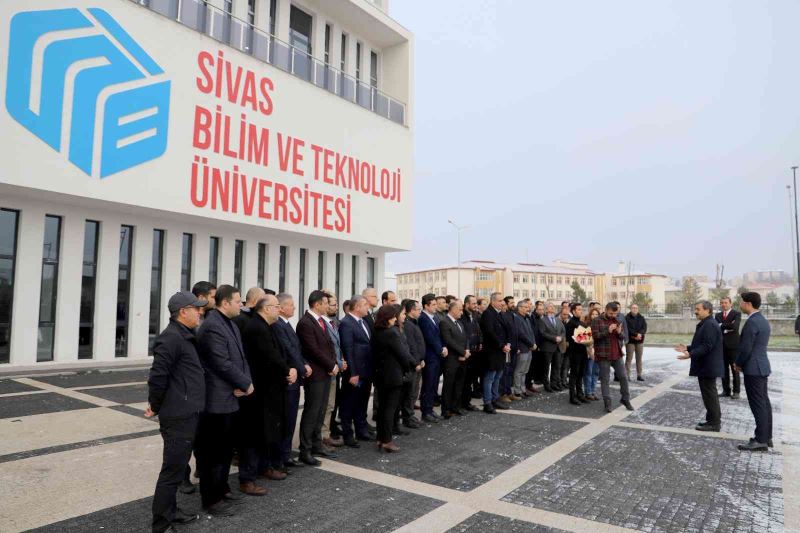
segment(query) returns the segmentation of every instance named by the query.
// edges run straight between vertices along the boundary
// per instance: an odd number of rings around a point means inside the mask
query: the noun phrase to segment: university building
[[[344,299],[370,285],[382,290],[386,252],[411,248],[413,175],[413,36],[388,15],[388,0],[43,0],[32,3],[7,1],[0,10],[0,44],[2,48],[0,129],[4,135],[0,162],[0,367],[45,367],[51,364],[147,358],[153,339],[168,323],[167,299],[201,280],[247,288],[256,285],[295,295],[299,316],[312,289],[330,288]]]

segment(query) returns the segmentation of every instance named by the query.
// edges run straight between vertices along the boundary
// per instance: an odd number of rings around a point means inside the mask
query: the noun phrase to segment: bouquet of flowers
[[[578,326],[575,330],[573,335],[573,339],[576,343],[584,345],[589,345],[593,344],[592,329],[589,327]]]

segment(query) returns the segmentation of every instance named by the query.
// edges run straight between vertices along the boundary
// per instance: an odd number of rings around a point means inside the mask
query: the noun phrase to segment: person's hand
[[[342,371],[346,371],[348,367],[347,362],[346,360],[343,360]]]
[[[339,370],[338,366],[335,365],[332,370],[329,374],[331,376],[335,376],[338,374]]]
[[[482,344],[479,344],[478,349],[478,351],[481,351],[482,349]],[[799,332],[798,334],[800,334]]]
[[[687,351],[687,349],[686,345],[683,344],[679,344],[674,347],[675,351],[683,353],[683,352]]]
[[[471,354],[470,350],[466,350],[465,353],[465,358],[467,358],[471,356]]]
[[[562,337],[558,336],[556,338],[556,343],[560,343],[562,341]]]
[[[736,364],[734,364],[733,367],[736,372],[742,372],[742,368]]]
[[[679,360],[683,360],[690,359],[691,357],[690,353],[688,351],[684,351],[681,355],[677,356],[678,361]]]
[[[442,355],[443,357],[447,357],[448,353],[447,347],[443,347],[442,351]]]
[[[144,412],[144,416],[147,418],[151,418],[156,415],[155,414],[152,410],[149,404],[148,405],[145,411]]]
[[[304,365],[305,370],[305,374],[304,377],[310,377],[312,374],[312,368],[307,364]]]
[[[506,344],[503,348],[503,352],[508,353],[510,352],[511,348],[510,349],[510,344]]]
[[[233,392],[234,396],[238,398],[242,397],[246,395],[245,392],[240,389],[236,388]]]
[[[415,369],[417,373],[421,372],[423,365],[421,362],[420,364],[415,367]]]
[[[297,378],[297,371],[295,368],[291,368],[287,377],[287,380],[289,384],[293,384],[296,382]]]
[[[359,376],[355,375],[357,376],[353,376],[348,380],[350,384],[350,385],[355,386],[353,387],[358,386],[359,380]]]
[[[642,334],[637,334],[636,336],[636,340],[641,340],[642,338]]]
[[[460,362],[464,362],[466,361],[466,357],[459,357],[458,360]]]
[[[245,393],[245,395],[251,395],[254,391],[254,385],[251,383]]]
[[[609,327],[609,333],[613,333],[616,330],[617,326],[616,324],[611,324]]]
[[[532,351],[536,351],[538,350],[538,346],[535,344],[534,344],[531,349]]]
[[[426,364],[424,360],[420,362],[420,368],[422,369],[424,368]]]

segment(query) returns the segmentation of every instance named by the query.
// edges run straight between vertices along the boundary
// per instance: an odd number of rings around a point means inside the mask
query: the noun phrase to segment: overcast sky
[[[752,269],[793,268],[787,184],[791,183],[791,165],[800,163],[800,1],[665,1],[391,0],[391,15],[415,34],[415,149],[414,251],[388,254],[387,272],[399,272],[456,262],[456,235],[447,218],[472,226],[463,233],[462,259],[545,262],[560,258],[586,262],[596,270],[612,270],[620,259],[633,262],[636,268],[677,276],[690,273],[714,275],[714,264],[724,262],[727,277]]]

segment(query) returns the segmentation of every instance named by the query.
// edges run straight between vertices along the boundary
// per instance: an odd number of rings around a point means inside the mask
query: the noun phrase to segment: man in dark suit
[[[530,322],[536,342],[537,348],[531,352],[531,362],[529,370],[526,376],[526,385],[528,391],[534,393],[539,391],[534,384],[544,384],[543,378],[544,354],[541,350],[542,339],[540,335],[538,325],[539,321],[544,315],[544,302],[536,300],[534,304],[532,313],[530,313],[528,318]]]
[[[453,416],[466,414],[466,411],[460,408],[460,401],[465,377],[466,363],[471,354],[466,333],[460,320],[463,313],[463,305],[458,299],[450,302],[446,318],[439,323],[443,343],[448,353],[443,362],[443,370],[444,378],[442,390],[442,412],[445,419]]]
[[[290,467],[302,466],[299,462],[291,457],[291,451],[299,408],[301,382],[300,377],[309,378],[312,373],[312,369],[305,361],[302,355],[302,347],[294,329],[289,321],[295,314],[295,304],[292,296],[286,293],[282,293],[277,296],[279,308],[279,317],[274,326],[275,335],[289,359],[289,364],[298,371],[298,379],[293,383],[288,385],[286,392],[286,421],[281,448],[285,471]]]
[[[678,345],[675,350],[682,353],[677,359],[691,359],[690,376],[697,376],[703,400],[707,413],[705,422],[698,423],[695,429],[699,431],[720,431],[721,416],[716,384],[716,379],[722,376],[724,369],[724,362],[722,336],[718,323],[713,319],[713,305],[706,300],[695,304],[695,315],[699,321],[691,343],[688,347],[684,345]]]
[[[422,373],[425,363],[425,342],[422,332],[419,327],[418,322],[422,309],[420,303],[411,299],[405,299],[402,304],[406,312],[406,319],[404,323],[403,330],[411,355],[415,363],[415,366],[411,381],[407,386],[404,382],[403,389],[404,395],[401,399],[401,413],[404,426],[411,429],[417,429],[421,427],[420,421],[415,415],[415,404],[419,395]]]
[[[511,346],[506,337],[507,333],[506,329],[503,325],[501,317],[501,311],[504,305],[501,293],[495,292],[490,297],[490,307],[481,315],[480,324],[483,341],[483,352],[486,362],[486,372],[483,378],[484,413],[495,414],[497,408],[504,409],[509,409],[510,405],[500,399],[500,393],[499,389],[506,363],[510,358]]]
[[[522,398],[514,395],[512,390],[513,386],[514,369],[518,360],[519,346],[517,328],[514,317],[516,313],[516,303],[513,296],[504,296],[505,309],[501,314],[501,321],[506,331],[506,338],[511,347],[511,351],[507,362],[504,369],[500,387],[502,401],[508,403]]]
[[[472,397],[481,397],[479,378],[483,373],[481,353],[481,335],[477,302],[475,296],[469,295],[464,298],[464,309],[460,320],[464,329],[471,355],[466,364],[465,378],[461,396],[460,408],[470,411],[476,411],[480,409],[471,403]]]
[[[732,309],[732,303],[730,297],[724,297],[720,301],[721,312],[716,314],[715,319],[720,325],[723,337],[723,348],[725,363],[725,370],[722,380],[723,391],[719,396],[730,397],[736,399],[740,399],[740,378],[739,373],[734,369],[735,361],[738,351],[740,339],[741,314],[739,311]],[[733,387],[731,387],[731,378],[732,376]]]
[[[560,382],[560,369],[561,367],[560,354],[558,346],[565,337],[565,329],[563,324],[558,317],[555,316],[555,305],[552,303],[547,303],[546,308],[546,316],[542,317],[537,323],[540,340],[539,348],[542,353],[543,361],[543,385],[546,392],[561,391],[565,389]]]
[[[206,393],[206,403],[204,412],[200,418],[197,438],[196,455],[200,477],[200,489],[202,506],[209,515],[228,516],[232,514],[231,507],[224,500],[234,500],[240,498],[229,490],[228,481],[233,453],[234,415],[239,409],[238,398],[252,394],[254,390],[248,364],[245,357],[239,330],[231,320],[239,314],[241,307],[241,297],[238,289],[229,285],[221,285],[216,291],[216,308],[208,311],[202,324],[198,330],[198,351],[205,371]]]
[[[438,390],[440,364],[441,358],[446,356],[448,352],[446,347],[442,344],[438,322],[436,317],[437,307],[437,300],[434,294],[426,294],[422,299],[423,312],[420,316],[418,324],[422,332],[426,347],[425,358],[425,365],[422,380],[421,402],[422,420],[431,423],[437,423],[442,418],[433,411],[435,397]]]
[[[343,357],[348,369],[343,373],[340,412],[344,445],[356,448],[360,447],[358,440],[374,440],[374,434],[367,427],[367,409],[372,385],[373,369],[373,359],[371,349],[371,332],[365,320],[368,307],[367,300],[362,296],[354,296],[350,301],[350,309],[341,321],[339,332],[340,342]]]
[[[745,388],[751,410],[754,416],[756,424],[755,437],[747,444],[739,445],[739,449],[745,451],[765,451],[772,446],[772,409],[768,392],[768,377],[771,373],[771,368],[767,352],[767,348],[771,331],[768,321],[759,311],[761,303],[761,298],[759,294],[754,292],[746,292],[741,295],[740,310],[749,315],[742,331],[738,354],[736,360],[736,369],[743,373]]]
[[[328,332],[328,324],[324,317],[328,307],[328,300],[323,291],[315,290],[309,295],[308,304],[309,308],[297,324],[297,333],[302,349],[303,356],[312,369],[311,375],[304,384],[304,407],[300,424],[300,460],[307,465],[316,466],[322,463],[313,456],[335,457],[332,451],[326,448],[322,442],[322,429],[332,377],[338,373],[334,346]]]

